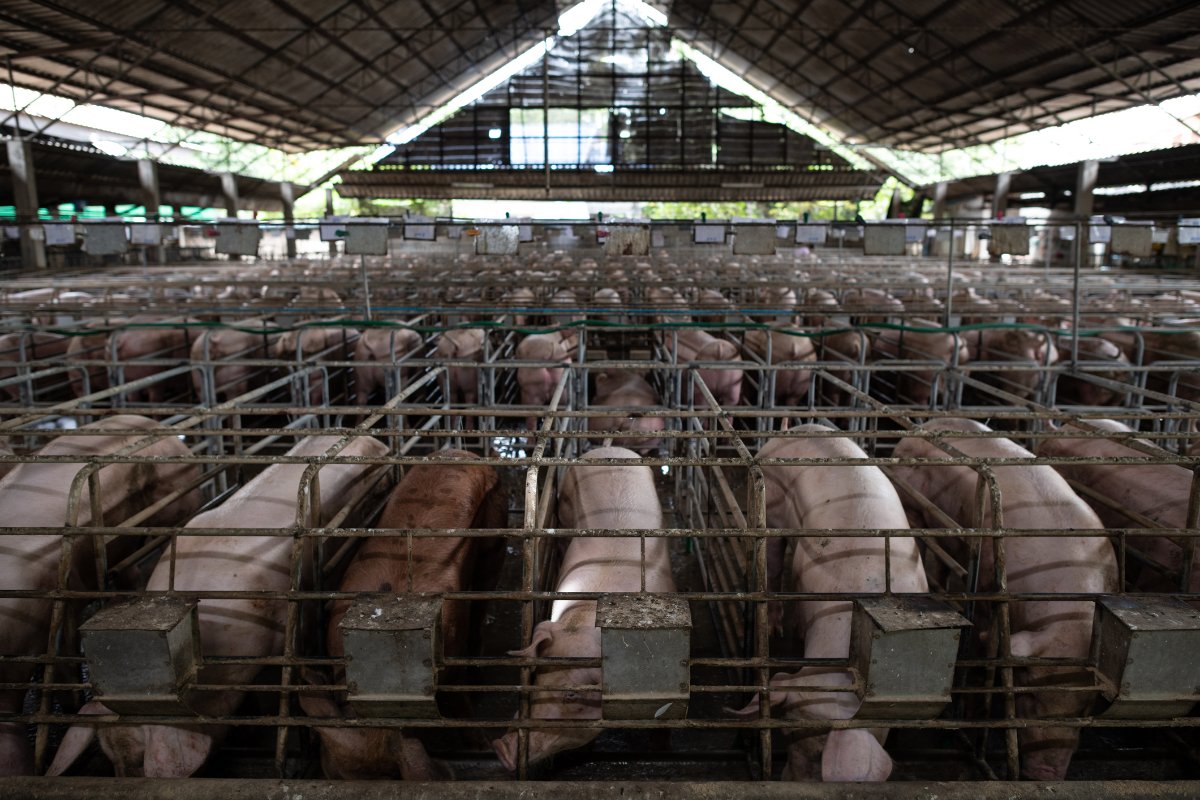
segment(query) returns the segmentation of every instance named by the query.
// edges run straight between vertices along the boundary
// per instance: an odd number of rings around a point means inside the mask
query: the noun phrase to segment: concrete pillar
[[[239,199],[236,181],[236,177],[232,172],[221,173],[221,188],[228,217],[238,217]]]
[[[948,191],[948,184],[945,180],[936,184],[934,190],[932,214],[934,219],[943,219],[946,215],[946,203]]]
[[[147,222],[157,222],[159,218],[159,208],[161,200],[157,162],[149,159],[140,159],[137,163],[138,175]],[[147,262],[157,264],[163,262],[162,248],[157,246],[146,247],[146,254]]]
[[[996,183],[993,198],[992,218],[997,219],[1002,218],[1007,213],[1008,197],[1011,186],[1012,176],[1012,172],[1003,172],[996,175]]]
[[[325,189],[326,195],[326,216],[332,218],[334,211],[333,188],[331,187]],[[337,250],[336,241],[329,241],[329,256],[333,258],[337,256]]]
[[[1094,206],[1094,190],[1098,176],[1099,162],[1095,160],[1089,160],[1078,163],[1077,178],[1074,199],[1074,211],[1077,218],[1086,219],[1092,215]]]
[[[13,183],[14,201],[17,220],[20,224],[20,246],[24,268],[43,269],[47,267],[47,258],[42,228],[37,224],[39,206],[31,143],[23,140],[15,139],[7,141],[7,153]]]
[[[295,186],[290,182],[282,182],[280,186],[285,226],[284,230],[287,259],[293,259],[297,256],[293,224],[294,218]]]

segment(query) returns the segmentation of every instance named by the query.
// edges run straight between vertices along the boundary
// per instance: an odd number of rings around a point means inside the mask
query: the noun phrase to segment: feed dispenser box
[[[345,253],[348,255],[387,255],[389,240],[389,221],[385,218],[360,218],[346,224]]]
[[[490,224],[480,224],[475,240],[477,255],[517,255],[519,251],[520,237],[520,229],[518,225]]]
[[[120,602],[101,609],[79,628],[96,698],[117,714],[192,714],[189,699],[195,682],[200,651],[196,601],[176,597],[149,597]]]
[[[865,226],[863,238],[864,255],[870,256],[877,255],[904,255],[906,251],[906,230],[904,225],[888,223],[879,223]]]
[[[1169,598],[1138,598],[1107,596],[1096,602],[1092,647],[1103,686],[1101,695],[1111,704],[1098,716],[1122,719],[1163,719],[1187,715],[1200,698],[1200,611],[1181,601]]]
[[[734,218],[733,255],[775,255],[777,232],[774,220],[760,219],[740,219]]]
[[[435,718],[439,716],[436,703],[437,664],[440,653],[440,633],[441,599],[401,595],[362,595],[354,601],[339,625],[344,637],[348,699],[356,714],[361,717]]]
[[[603,719],[678,719],[686,717],[689,698],[689,667],[691,620],[688,603],[684,600],[647,594],[605,595],[598,600],[597,625],[601,630],[601,647],[603,684],[602,699]]]
[[[215,228],[217,233],[215,248],[217,253],[242,256],[257,256],[262,231],[257,224],[234,221],[216,224]]]
[[[961,632],[972,624],[948,604],[923,596],[880,596],[856,601],[852,618],[850,664],[857,674],[860,705],[855,717],[865,719],[936,718],[951,700],[951,691]]]

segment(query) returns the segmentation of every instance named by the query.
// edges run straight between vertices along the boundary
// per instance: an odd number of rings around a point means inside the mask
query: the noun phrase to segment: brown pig
[[[414,465],[393,491],[378,524],[379,528],[406,530],[432,529],[500,528],[506,525],[507,501],[495,469],[486,465]],[[469,579],[484,546],[489,543],[477,537],[370,536],[361,546],[342,579],[339,591],[395,594],[456,592],[469,588]],[[322,743],[322,766],[327,777],[354,779],[398,777],[408,780],[428,780],[447,776],[444,767],[429,756],[418,736],[401,728],[380,729],[315,727]],[[441,636],[445,655],[463,655],[469,633],[469,608],[466,602],[446,602],[441,618]],[[327,693],[303,693],[299,701],[306,714],[316,717],[341,718],[354,716],[346,705]],[[351,602],[339,599],[333,606],[327,638],[329,656],[344,656],[343,634],[339,626]],[[469,452],[446,449],[436,455],[448,458],[474,458]]]

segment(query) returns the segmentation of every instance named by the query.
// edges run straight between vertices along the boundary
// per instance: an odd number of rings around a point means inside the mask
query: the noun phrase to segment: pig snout
[[[510,772],[515,772],[517,767],[516,761],[517,757],[517,734],[515,731],[507,734],[499,739],[493,741],[492,746],[506,771]]]
[[[554,731],[543,731],[531,730],[528,739],[528,762],[531,767],[558,753],[582,747],[595,739],[600,731],[596,729],[561,729]],[[512,773],[517,771],[517,731],[511,731],[501,738],[493,741],[492,746],[507,771]]]

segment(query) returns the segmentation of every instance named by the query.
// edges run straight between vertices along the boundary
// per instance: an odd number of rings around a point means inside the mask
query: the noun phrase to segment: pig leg
[[[767,589],[772,592],[778,592],[782,590],[783,567],[786,548],[786,539],[782,536],[769,538],[766,545],[767,549]],[[779,600],[771,600],[768,604],[769,631],[773,635],[783,636],[783,627],[784,611],[783,602]]]
[[[1037,727],[1020,730],[1021,777],[1030,780],[1064,780],[1072,757],[1077,748],[1080,732],[1078,728]],[[1077,716],[1086,714],[1094,696],[1089,693],[1064,693],[1054,691],[1055,684],[1067,675],[1075,683],[1079,675],[1071,668],[1029,668],[1019,671],[1024,674],[1020,684],[1025,686],[1048,685],[1048,691],[1017,695],[1018,717],[1035,719],[1053,716]],[[1080,657],[1087,653],[1064,654],[1061,637],[1076,638],[1070,631],[1054,630],[1058,625],[1045,630],[1019,632],[1012,636],[1011,649],[1013,657]]]
[[[26,738],[23,726],[12,724],[1,724],[0,729],[0,778],[24,775],[31,775],[33,771],[33,755]]]

